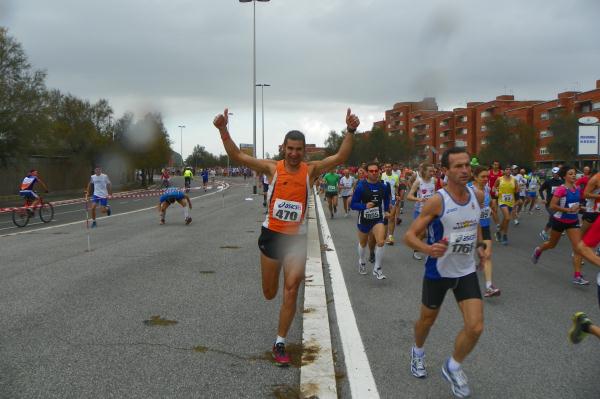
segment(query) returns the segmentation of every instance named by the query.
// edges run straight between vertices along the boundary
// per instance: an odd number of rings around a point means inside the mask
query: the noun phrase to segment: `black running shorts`
[[[259,250],[267,257],[281,261],[287,256],[299,256],[306,260],[307,246],[307,238],[306,234],[295,234],[295,235],[279,233],[269,229],[263,226],[258,241]]]
[[[600,213],[594,212],[584,212],[582,218],[585,221],[591,224],[593,224],[597,218]]]
[[[338,196],[338,192],[325,192],[326,199],[327,198],[332,198],[336,196]]]
[[[577,221],[573,223],[565,223],[553,217],[551,219],[551,226],[552,230],[562,233],[566,230],[573,228],[580,228],[580,225],[578,221]]]
[[[491,242],[492,237],[491,235],[490,226],[483,226],[481,227],[482,235],[482,240],[490,240]]]
[[[465,276],[457,278],[451,278],[429,279],[425,277],[423,280],[422,293],[422,304],[430,309],[436,309],[440,308],[444,300],[447,290],[452,289],[457,302],[460,302],[467,299],[482,299],[482,297],[476,271]]]

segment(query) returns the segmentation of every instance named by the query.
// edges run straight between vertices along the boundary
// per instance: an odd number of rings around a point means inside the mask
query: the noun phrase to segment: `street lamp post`
[[[256,24],[256,11],[255,5],[256,1],[264,2],[268,2],[270,0],[239,0],[239,2],[244,3],[253,2],[253,154],[256,159],[256,28],[255,30]],[[255,175],[253,189],[253,194],[257,194],[256,176]]]
[[[257,84],[256,87],[261,87],[261,99],[262,119],[262,159],[264,159],[265,158],[264,153],[264,87],[269,87],[272,85],[268,84]]]
[[[184,163],[183,154],[183,143],[182,134],[183,128],[187,127],[184,125],[180,125],[178,126],[180,129],[180,153],[182,160],[182,168]]]

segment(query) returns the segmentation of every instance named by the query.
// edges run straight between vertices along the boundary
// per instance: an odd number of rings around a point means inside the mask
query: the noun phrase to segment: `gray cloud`
[[[436,96],[441,106],[461,105],[467,100],[486,100],[508,91],[523,99],[547,99],[579,82],[579,89],[591,89],[598,76],[600,57],[596,44],[600,31],[596,20],[600,2],[589,0],[551,3],[540,0],[494,3],[475,1],[434,1],[418,3],[394,0],[312,0],[296,1],[272,0],[268,3],[257,3],[257,81],[273,84],[265,90],[267,148],[274,151],[283,131],[298,127],[306,128],[310,140],[317,142],[326,135],[327,129],[341,129],[346,105],[363,111],[364,128],[370,128],[369,120],[383,117],[383,111],[399,100],[417,100],[424,96]],[[122,1],[28,0],[8,2],[1,0],[0,21],[22,42],[34,65],[47,70],[49,85],[90,99],[107,98],[118,112],[155,107],[162,111],[179,149],[177,124],[187,123],[184,153],[200,142],[213,152],[223,151],[211,127],[212,116],[229,105],[235,113],[231,125],[244,132],[240,138],[246,141],[251,130],[252,71],[252,5],[232,0],[136,0]]]

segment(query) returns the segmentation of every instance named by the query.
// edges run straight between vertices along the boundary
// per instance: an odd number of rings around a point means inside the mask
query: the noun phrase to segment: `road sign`
[[[578,155],[598,155],[598,145],[599,127],[592,125],[580,125],[578,133]]]
[[[578,121],[581,124],[588,125],[595,124],[599,122],[599,120],[597,117],[591,116],[586,116],[579,118]]]

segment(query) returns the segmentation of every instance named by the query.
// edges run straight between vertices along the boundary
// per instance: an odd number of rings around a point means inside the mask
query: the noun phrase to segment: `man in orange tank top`
[[[276,364],[280,366],[288,366],[291,359],[285,350],[285,338],[295,315],[298,291],[305,275],[306,251],[306,232],[305,215],[310,187],[321,174],[345,162],[351,154],[353,135],[360,123],[358,117],[347,110],[346,118],[347,132],[337,153],[322,160],[305,162],[305,138],[303,133],[295,130],[287,133],[283,143],[284,160],[257,159],[242,152],[232,140],[228,131],[228,109],[216,116],[213,122],[220,133],[225,150],[232,161],[249,167],[259,174],[265,174],[270,183],[267,198],[267,215],[258,242],[260,252],[263,294],[267,300],[273,299],[278,291],[279,276],[282,269],[284,273],[283,299],[280,311],[277,336],[272,350],[272,354]]]

